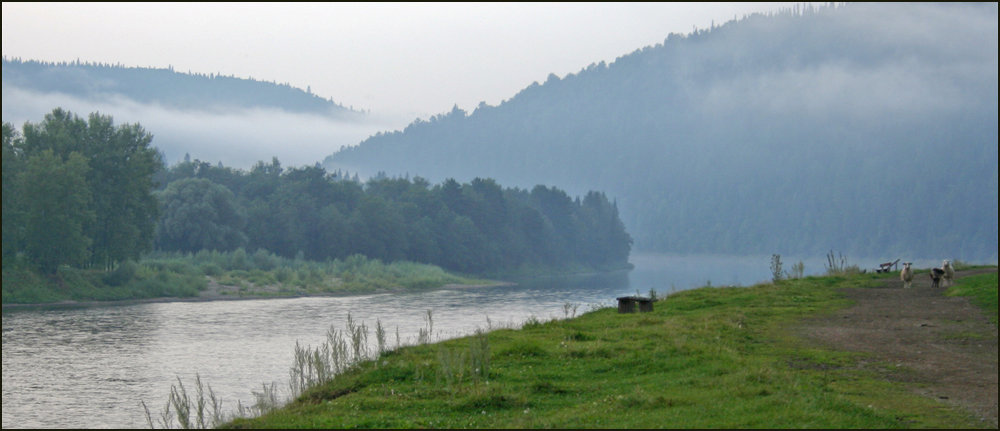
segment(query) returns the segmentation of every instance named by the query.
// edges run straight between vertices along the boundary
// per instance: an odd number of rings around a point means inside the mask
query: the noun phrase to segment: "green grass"
[[[984,310],[994,324],[998,324],[998,274],[994,271],[993,273],[981,274],[967,277],[957,280],[956,284],[948,289],[945,294],[949,296],[963,296],[970,297],[971,302]]]
[[[881,284],[888,276],[865,274],[797,279],[748,287],[704,288],[680,292],[655,303],[655,312],[619,315],[614,308],[601,308],[571,319],[526,324],[520,329],[503,329],[438,343],[404,347],[381,354],[376,360],[363,361],[327,383],[313,387],[286,406],[256,418],[241,418],[223,425],[232,428],[924,428],[982,427],[968,413],[913,393],[876,375],[869,367],[860,367],[866,356],[806,346],[791,330],[803,318],[821,315],[849,305],[838,289],[871,287]]]
[[[208,277],[222,285],[234,287],[226,295],[265,297],[319,294],[359,294],[379,292],[407,291],[437,288],[449,284],[487,284],[493,281],[451,274],[436,266],[406,262],[387,263],[357,255],[345,259],[320,262],[281,258],[262,250],[249,254],[240,249],[233,252],[224,253],[204,251],[195,254],[153,253],[137,263],[125,262],[113,271],[60,267],[56,274],[42,276],[25,265],[11,264],[3,266],[2,304],[41,304],[65,301],[109,301],[172,297],[197,297],[208,285]]]

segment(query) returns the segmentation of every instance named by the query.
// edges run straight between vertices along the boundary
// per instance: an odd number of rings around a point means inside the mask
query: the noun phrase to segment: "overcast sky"
[[[685,34],[749,14],[791,7],[794,3],[424,3],[2,3],[2,49],[4,57],[57,62],[76,60],[158,68],[172,66],[179,72],[213,73],[283,83],[306,89],[342,104],[377,115],[396,117],[400,128],[417,117],[424,118],[450,110],[454,104],[470,112],[482,101],[495,106],[535,81],[543,82],[550,72],[562,77],[595,62],[607,62],[642,47],[660,43],[671,33]]]

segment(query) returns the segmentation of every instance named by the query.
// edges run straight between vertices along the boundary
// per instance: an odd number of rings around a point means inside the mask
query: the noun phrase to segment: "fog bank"
[[[112,116],[116,124],[137,123],[154,136],[152,144],[163,152],[168,165],[181,160],[188,153],[192,158],[238,168],[249,168],[258,161],[269,161],[275,156],[286,166],[312,165],[344,146],[356,144],[380,131],[401,127],[410,119],[369,116],[365,119],[356,121],[337,120],[313,114],[291,113],[276,109],[239,109],[221,106],[194,111],[182,111],[153,104],[143,104],[118,96],[109,96],[100,100],[87,100],[59,93],[40,93],[4,84],[2,91],[2,121],[11,123],[20,131],[24,122],[39,123],[55,108],[60,107],[84,118],[94,112]]]

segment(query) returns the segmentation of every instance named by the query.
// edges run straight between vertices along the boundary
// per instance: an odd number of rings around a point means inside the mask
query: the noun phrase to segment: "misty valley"
[[[265,427],[381,428],[774,427],[862,428],[982,426],[981,420],[873,377],[858,355],[791,341],[792,324],[849,307],[844,292],[898,286],[896,263],[914,268],[921,283],[944,261],[972,279],[940,290],[941,297],[980,295],[966,303],[994,311],[981,320],[995,325],[998,203],[997,5],[853,4],[755,14],[682,35],[530,85],[494,107],[483,102],[470,113],[458,107],[390,131],[378,116],[284,83],[117,64],[3,58],[2,184],[3,428]],[[966,331],[947,339],[963,345],[997,343],[993,335]],[[655,308],[632,314],[614,308],[619,298],[648,300]]]

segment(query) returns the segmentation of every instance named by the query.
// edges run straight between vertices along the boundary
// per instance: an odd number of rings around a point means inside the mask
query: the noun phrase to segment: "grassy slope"
[[[807,347],[787,330],[799,320],[848,305],[836,289],[877,285],[889,275],[866,275],[843,277],[814,277],[743,288],[705,288],[677,293],[656,304],[654,313],[619,314],[613,309],[595,310],[574,319],[527,324],[520,330],[500,329],[487,334],[400,349],[364,363],[329,383],[311,389],[292,404],[256,419],[237,419],[226,426],[240,428],[333,428],[356,427],[511,428],[534,427],[573,428],[713,428],[798,427],[814,428],[981,427],[964,412],[916,395],[853,366],[865,356]],[[475,371],[472,359],[489,360],[486,379]],[[489,355],[476,354],[484,341],[489,345]]]

